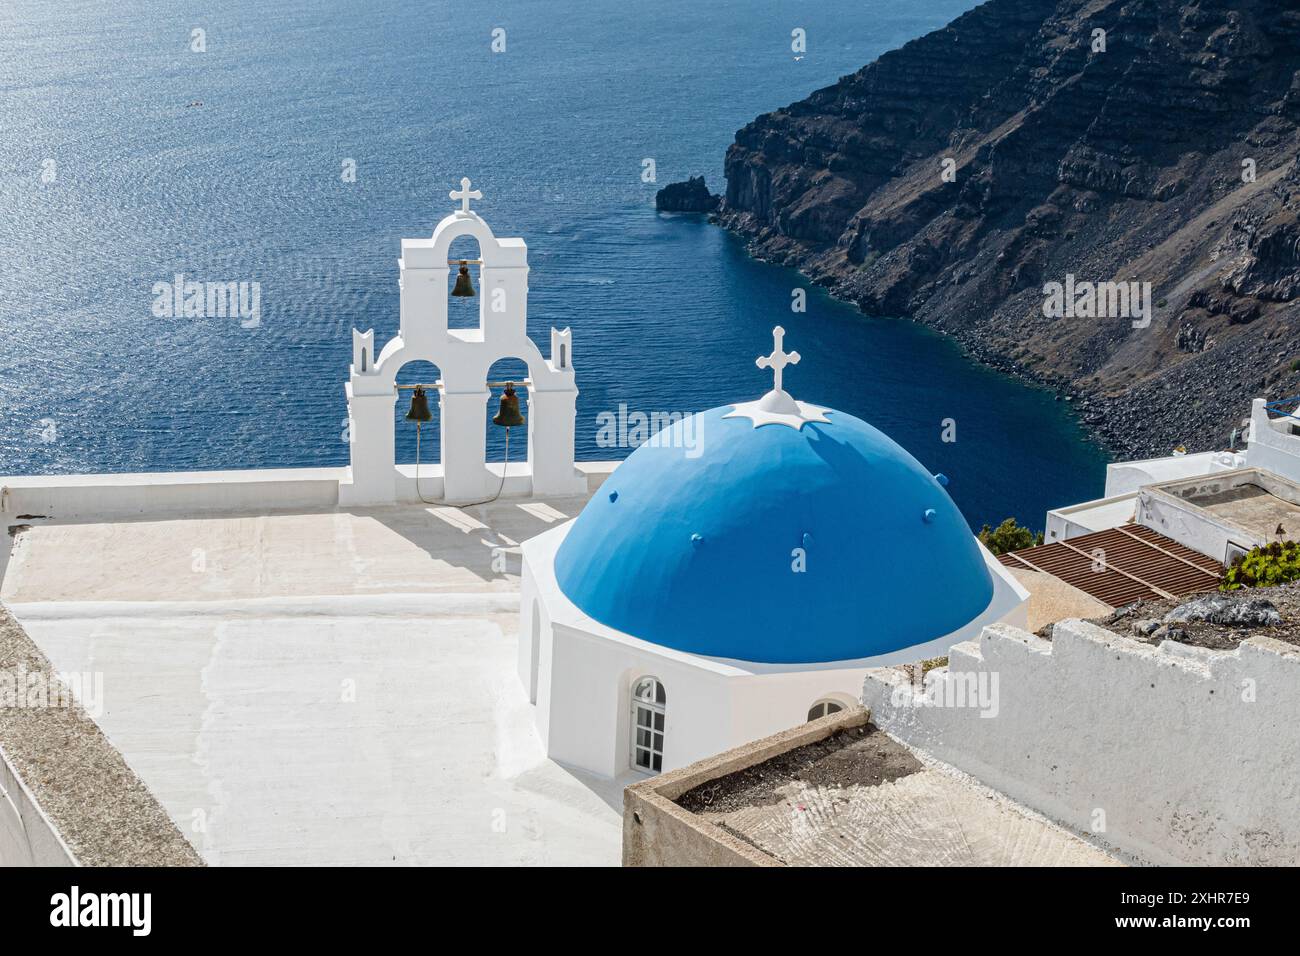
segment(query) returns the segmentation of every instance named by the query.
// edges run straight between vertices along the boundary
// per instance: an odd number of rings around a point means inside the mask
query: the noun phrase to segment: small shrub
[[[995,556],[1043,543],[1043,532],[1032,532],[1028,527],[1021,527],[1014,518],[1008,517],[995,529],[991,529],[989,525],[985,524],[977,537],[989,550]]]
[[[1286,541],[1272,543],[1256,548],[1237,558],[1225,573],[1220,587],[1221,591],[1231,591],[1246,587],[1270,587],[1300,579],[1300,542]]]
[[[1300,358],[1292,360],[1289,367],[1292,372],[1300,371]]]
[[[948,658],[945,654],[945,656],[927,659],[921,662],[922,674],[926,674],[931,670],[940,667],[944,667],[948,666]]]
[[[924,685],[925,678],[932,669],[947,667],[950,659],[946,656],[923,660],[919,662],[900,665],[906,673],[909,681],[915,685]]]

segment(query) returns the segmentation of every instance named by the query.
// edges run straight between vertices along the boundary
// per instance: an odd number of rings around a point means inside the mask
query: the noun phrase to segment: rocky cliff
[[[1254,397],[1300,395],[1300,344],[1295,333],[1300,316],[1300,11],[1264,0],[989,0],[942,29],[910,43],[804,100],[755,120],[739,132],[726,157],[727,189],[718,220],[748,238],[754,255],[794,266],[870,314],[911,317],[956,336],[976,358],[1055,387],[1075,402],[1091,431],[1117,455],[1163,454],[1180,441],[1192,451],[1224,446]],[[1152,314],[1147,322],[1117,302],[1045,316],[1047,286],[1150,282]]]

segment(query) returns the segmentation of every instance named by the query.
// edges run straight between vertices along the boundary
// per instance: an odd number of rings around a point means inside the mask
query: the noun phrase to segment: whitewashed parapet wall
[[[0,747],[0,868],[27,866],[56,866],[61,867],[78,865],[73,854],[44,813],[13,767],[6,753]]]
[[[394,407],[397,399],[396,376],[402,366],[415,360],[434,363],[442,376],[439,400],[443,494],[451,502],[475,500],[492,494],[500,479],[486,468],[485,426],[491,392],[486,383],[490,367],[502,358],[522,359],[528,370],[528,493],[538,496],[585,493],[587,480],[574,467],[574,438],[577,396],[570,329],[552,330],[549,361],[526,334],[529,262],[522,238],[498,238],[467,202],[439,223],[430,238],[403,240],[399,264],[400,332],[375,356],[373,330],[354,333],[352,367],[346,387],[349,415],[351,473],[339,486],[340,505],[391,503],[398,498],[399,477],[395,466]],[[480,246],[479,328],[473,329],[448,328],[448,290],[450,246],[461,236],[471,236]]]
[[[1141,861],[1160,864],[1294,865],[1300,863],[1300,648],[1267,638],[1250,638],[1233,651],[1209,651],[1169,642],[1154,647],[1077,620],[1056,624],[1051,642],[1007,625],[988,626],[978,640],[954,646],[947,667],[930,671],[924,695],[897,669],[869,671],[862,700],[882,729],[1081,833]]]
[[[1300,481],[1300,436],[1296,430],[1300,429],[1300,417],[1295,413],[1270,419],[1265,399],[1256,399],[1252,402],[1250,423],[1248,435],[1247,464],[1251,467],[1266,469],[1294,481]]]
[[[136,517],[156,519],[239,513],[259,513],[297,508],[331,508],[337,505],[339,484],[348,478],[347,468],[296,468],[231,471],[142,473],[0,477],[0,529],[36,520],[83,521],[119,520]]]

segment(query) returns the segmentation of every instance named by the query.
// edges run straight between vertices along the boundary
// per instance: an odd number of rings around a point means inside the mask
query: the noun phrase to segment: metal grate
[[[1179,597],[1217,588],[1223,567],[1216,561],[1144,526],[1130,524],[1002,555],[998,558],[1004,565],[1049,573],[1112,607],[1118,607],[1136,600]]]

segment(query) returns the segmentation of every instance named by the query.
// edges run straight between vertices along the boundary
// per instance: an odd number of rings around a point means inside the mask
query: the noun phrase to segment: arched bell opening
[[[414,464],[418,458],[421,466],[435,466],[441,464],[441,449],[440,394],[435,385],[441,378],[441,373],[437,366],[427,361],[418,360],[406,363],[398,371],[396,377],[397,398],[394,405],[395,452],[396,464]],[[422,387],[418,393],[415,386]]]
[[[483,291],[481,279],[481,248],[476,238],[470,235],[461,235],[452,241],[448,249],[447,321],[449,329],[482,329]]]
[[[511,357],[500,359],[492,364],[487,373],[487,381],[491,384],[485,423],[487,462],[500,462],[505,460],[506,431],[504,423],[514,420],[510,414],[509,402],[504,409],[501,403],[506,389],[500,383],[513,382],[519,415],[524,420],[509,427],[509,462],[513,464],[528,461],[529,408],[528,367],[523,359]]]

